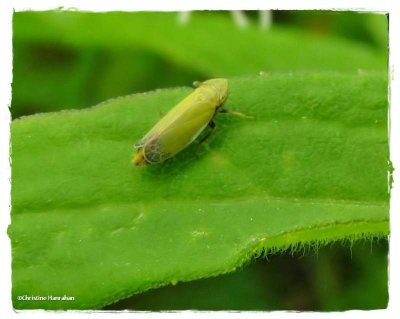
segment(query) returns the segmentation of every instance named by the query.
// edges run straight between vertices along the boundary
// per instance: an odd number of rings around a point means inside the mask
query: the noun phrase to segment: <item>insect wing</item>
[[[160,135],[163,131],[167,130],[182,112],[187,104],[183,102],[191,96],[189,96],[178,104],[167,113],[164,117],[159,120],[143,138],[134,144],[134,148],[140,148],[151,142],[154,143],[153,139]]]
[[[164,117],[160,119],[142,139],[135,144],[136,148],[144,146],[149,140],[159,135],[173,125],[173,123],[177,121],[188,109],[192,105],[193,97],[196,96],[196,91],[195,91],[184,99],[170,110]]]
[[[163,161],[168,158],[173,156],[188,145],[201,133],[211,120],[216,109],[205,102],[199,102],[194,104],[193,104],[184,112],[167,128],[158,134],[155,134],[146,141],[144,148],[144,155],[147,161],[151,163],[155,163]]]

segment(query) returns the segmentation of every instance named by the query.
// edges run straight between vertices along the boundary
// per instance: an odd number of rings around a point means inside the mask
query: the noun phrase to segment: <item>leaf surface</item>
[[[112,99],[90,109],[34,115],[13,121],[11,128],[12,152],[12,223],[9,228],[13,258],[13,302],[15,308],[74,309],[96,309],[145,290],[172,283],[213,276],[232,271],[263,250],[273,251],[308,244],[324,244],[335,240],[363,238],[388,235],[388,191],[387,80],[384,74],[369,72],[362,75],[323,72],[319,73],[273,73],[268,76],[229,79],[230,91],[225,107],[255,117],[244,119],[221,113],[216,118],[217,128],[213,140],[199,148],[192,145],[165,163],[140,169],[132,166],[133,143],[142,137],[162,115],[193,90],[188,88],[163,90]],[[73,296],[74,301],[29,301],[17,300],[22,295],[35,296]]]

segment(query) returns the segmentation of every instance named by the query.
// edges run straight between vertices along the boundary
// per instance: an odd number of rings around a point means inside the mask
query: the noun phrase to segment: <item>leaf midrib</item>
[[[329,198],[320,199],[316,198],[296,198],[279,196],[233,196],[231,197],[224,197],[224,206],[228,201],[228,205],[233,205],[236,203],[240,203],[261,200],[277,203],[294,204],[300,205],[304,204],[313,205],[335,206],[358,207],[377,207],[386,208],[389,206],[386,202],[372,201],[357,201],[345,199],[341,200]],[[120,207],[124,208],[129,207],[142,206],[145,202],[147,207],[162,207],[162,204],[168,202],[168,197],[166,197],[162,200],[156,201],[155,200],[147,201],[141,201],[136,203],[119,201],[121,202],[109,202],[109,204],[95,205],[82,205],[78,208],[74,208],[74,205],[63,207],[55,207],[48,209],[33,209],[30,206],[29,211],[24,211],[24,209],[20,207],[18,209],[17,215],[28,214],[32,213],[37,214],[47,214],[52,212],[61,214],[65,212],[71,212],[75,211],[78,213],[85,209],[92,209],[96,208],[101,209],[113,207],[115,208]],[[207,201],[194,199],[178,200],[174,199],[174,203],[179,204],[198,204],[202,202],[206,203],[208,205],[218,205],[222,201],[218,198],[213,199],[209,197]]]

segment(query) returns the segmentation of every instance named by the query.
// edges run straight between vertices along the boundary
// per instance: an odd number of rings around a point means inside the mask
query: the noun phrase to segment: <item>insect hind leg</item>
[[[200,146],[205,142],[210,139],[210,138],[213,134],[215,131],[216,126],[214,122],[212,121],[211,120],[207,126],[211,128],[210,129],[197,143],[196,150],[196,155],[198,158],[200,150]]]
[[[211,137],[211,136],[215,131],[216,125],[214,121],[210,121],[208,125],[208,126],[212,129],[208,131],[206,135],[202,137],[198,143],[199,147],[202,144]]]

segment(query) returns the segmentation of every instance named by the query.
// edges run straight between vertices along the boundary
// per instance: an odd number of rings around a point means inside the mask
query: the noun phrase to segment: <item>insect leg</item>
[[[211,129],[206,135],[202,137],[200,141],[198,143],[199,146],[203,143],[208,139],[210,138],[210,137],[213,133],[215,128],[216,128],[215,122],[214,121],[210,121],[208,125]]]
[[[219,112],[222,113],[228,114],[236,116],[243,118],[255,119],[254,118],[253,116],[249,116],[244,114],[240,112],[233,111],[222,108],[220,108]]]
[[[207,132],[207,134],[203,136],[197,144],[196,149],[196,156],[198,157],[199,152],[200,148],[200,147],[205,141],[209,139],[214,132],[216,127],[215,123],[211,120],[208,125],[210,128],[209,132]]]
[[[214,130],[216,127],[215,123],[211,120],[207,126],[211,128],[210,129],[197,143],[196,148],[196,156],[199,157],[200,147],[205,141],[209,139],[214,132]]]

